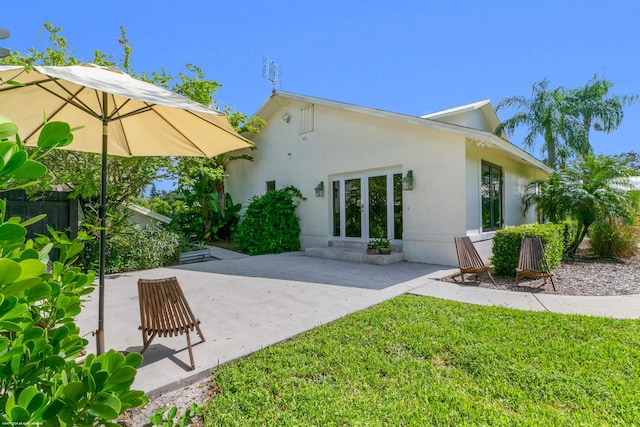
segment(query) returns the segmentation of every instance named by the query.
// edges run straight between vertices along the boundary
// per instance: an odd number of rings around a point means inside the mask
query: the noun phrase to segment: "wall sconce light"
[[[283,114],[281,117],[284,122],[289,123],[290,119],[290,116],[287,114]]]
[[[412,170],[408,170],[406,175],[402,180],[402,184],[403,190],[413,190],[413,185],[414,179]]]
[[[324,195],[324,183],[322,180],[315,188],[315,196],[318,197],[323,197]]]

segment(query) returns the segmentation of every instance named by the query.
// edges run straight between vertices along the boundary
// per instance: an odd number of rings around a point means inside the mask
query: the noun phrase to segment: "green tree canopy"
[[[595,75],[585,86],[574,89],[567,89],[560,87],[551,90],[547,80],[534,84],[530,97],[516,96],[505,99],[498,104],[497,110],[507,107],[519,109],[514,115],[501,123],[496,130],[497,135],[503,131],[512,132],[517,128],[522,126],[527,128],[528,132],[523,141],[524,147],[531,148],[535,146],[538,137],[542,137],[544,141],[542,148],[547,154],[547,163],[552,167],[564,167],[574,156],[583,156],[593,152],[589,139],[591,129],[608,133],[618,128],[622,121],[624,107],[637,101],[637,95],[623,96],[609,93],[614,84],[609,80]]]
[[[496,131],[496,135],[506,131],[511,134],[520,126],[526,127],[528,132],[523,141],[524,147],[531,148],[535,146],[538,137],[542,137],[544,141],[542,148],[547,154],[547,164],[552,167],[556,167],[558,153],[563,157],[569,152],[565,147],[578,148],[571,145],[581,140],[582,128],[575,118],[564,113],[563,104],[566,94],[562,88],[548,90],[549,80],[544,80],[533,85],[531,97],[517,96],[504,99],[497,106],[497,110],[505,108],[515,108],[520,109],[512,117],[500,123]]]
[[[527,209],[533,206],[552,221],[559,222],[567,218],[578,221],[577,233],[567,251],[569,256],[573,256],[587,233],[590,226],[598,219],[619,219],[627,221],[632,220],[636,213],[629,177],[636,173],[629,167],[627,159],[622,156],[595,156],[590,154],[576,160],[573,165],[555,172],[545,181],[533,183],[532,187],[538,187],[539,191],[535,191],[525,197],[524,202]]]

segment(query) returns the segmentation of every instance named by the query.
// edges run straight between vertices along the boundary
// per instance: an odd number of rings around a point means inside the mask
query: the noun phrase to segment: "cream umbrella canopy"
[[[25,145],[35,145],[45,117],[49,121],[61,121],[69,123],[72,127],[84,126],[74,133],[74,142],[63,149],[102,154],[101,200],[100,213],[101,220],[99,276],[99,303],[98,326],[96,331],[97,353],[104,353],[105,224],[107,173],[107,155],[128,156],[201,156],[210,157],[230,151],[253,147],[252,143],[238,134],[233,128],[224,114],[154,85],[133,78],[127,74],[113,69],[88,64],[62,67],[48,66],[34,66],[31,71],[19,66],[0,66],[0,112],[17,124]]]

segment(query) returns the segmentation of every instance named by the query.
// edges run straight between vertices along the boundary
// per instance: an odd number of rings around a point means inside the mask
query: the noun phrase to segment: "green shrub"
[[[597,220],[590,228],[589,233],[591,248],[597,255],[605,257],[618,257],[625,258],[637,253],[640,240],[640,229],[636,226],[630,225],[618,220]]]
[[[295,251],[300,249],[299,235],[301,230],[299,224],[299,220],[295,212],[297,205],[296,199],[304,200],[298,190],[292,187],[279,190],[273,190],[260,197],[252,197],[236,233],[236,239],[240,250],[251,255]]]
[[[522,238],[540,237],[544,247],[548,265],[550,269],[553,269],[561,263],[564,246],[564,234],[566,227],[561,224],[548,223],[542,224],[525,225],[496,231],[493,243],[493,254],[492,261],[497,275],[508,276],[515,276],[515,270],[518,264],[520,247]]]
[[[84,244],[48,227],[51,237],[41,236],[33,240],[27,239],[27,226],[43,219],[45,215],[25,220],[17,217],[6,218],[6,202],[0,199],[0,425],[43,425],[62,426],[115,425],[111,422],[128,409],[142,405],[147,401],[142,391],[130,390],[142,359],[141,355],[134,353],[125,356],[112,350],[97,357],[89,353],[81,365],[77,361],[88,343],[73,320],[80,313],[85,296],[93,291],[95,275],[75,265],[84,249]],[[36,179],[46,174],[46,168],[28,155],[19,142],[15,125],[0,116],[0,192],[25,185],[19,183],[21,179]],[[62,146],[72,140],[69,125],[58,122],[49,122],[43,128],[38,140],[38,149],[46,150]],[[53,248],[58,250],[58,260],[50,261],[50,254]],[[15,142],[8,139],[15,136]]]
[[[565,253],[569,248],[574,240],[576,235],[578,231],[578,222],[574,220],[566,220],[558,224],[561,228],[563,244],[563,253]]]
[[[107,273],[115,273],[129,271],[149,269],[176,263],[179,255],[178,248],[180,244],[179,236],[175,233],[157,225],[151,225],[142,230],[131,226],[127,231],[108,236],[107,240],[105,269]],[[83,254],[83,263],[88,266],[96,266],[98,261],[98,241],[94,240],[88,243]]]

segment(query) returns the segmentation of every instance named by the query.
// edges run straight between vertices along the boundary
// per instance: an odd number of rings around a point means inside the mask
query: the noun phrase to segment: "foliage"
[[[560,139],[564,140],[565,145],[571,149],[576,150],[582,153],[588,152],[582,143],[584,139],[584,130],[578,120],[571,116],[564,113],[563,100],[565,96],[563,89],[559,88],[548,90],[549,83],[546,79],[533,85],[531,97],[516,96],[502,100],[497,106],[497,110],[507,107],[514,107],[522,110],[500,124],[496,130],[496,134],[500,135],[503,131],[512,132],[519,126],[524,126],[528,127],[528,133],[523,141],[524,147],[533,147],[538,136],[542,136],[544,140],[543,149],[547,154],[547,164],[552,167],[556,167],[556,154],[567,155],[568,150],[561,148]]]
[[[493,253],[492,262],[494,266],[496,274],[504,276],[515,276],[517,265],[518,267],[519,255],[522,238],[540,237],[544,248],[548,266],[551,270],[559,265],[562,259],[564,244],[563,234],[564,228],[562,225],[549,223],[545,224],[524,225],[516,227],[498,230],[496,232],[493,241]]]
[[[43,215],[23,221],[17,217],[6,219],[6,202],[0,199],[0,423],[5,424],[39,424],[68,426],[85,425],[108,425],[127,409],[140,406],[146,401],[143,392],[130,390],[142,357],[135,353],[125,356],[111,351],[100,356],[88,355],[81,365],[77,362],[88,342],[80,336],[73,318],[80,313],[84,297],[93,290],[94,273],[86,273],[74,265],[84,248],[83,242],[69,240],[66,235],[49,228],[51,238],[40,237],[35,240],[26,240],[27,226],[43,219]],[[3,154],[0,163],[1,190],[5,190],[13,185],[17,178],[37,178],[46,172],[44,165],[30,158],[21,145],[16,133],[14,141],[10,140],[17,128],[6,125],[6,121],[0,119],[0,146]],[[47,150],[67,144],[72,139],[69,127],[53,122],[45,124],[38,142],[38,150]],[[48,256],[53,248],[59,251],[58,259],[52,262]]]
[[[72,189],[70,196],[77,198],[85,216],[89,216],[93,211],[97,215],[100,199],[101,160],[98,154],[61,150],[51,151],[42,161],[48,169],[48,174],[41,177],[37,185],[31,188],[32,193],[50,191],[55,185],[66,184]],[[109,202],[108,214],[113,214],[134,198],[141,194],[151,181],[172,176],[173,164],[171,158],[161,157],[134,157],[128,158],[109,156],[107,197]],[[60,34],[62,29],[45,22],[43,30],[49,34],[49,44],[41,51],[31,47],[25,56],[14,50],[4,62],[16,65],[49,65],[60,66],[73,65],[87,61],[75,57],[66,39]],[[106,66],[115,67],[119,65],[100,51],[96,51],[92,62]],[[123,64],[128,66],[131,50],[129,45],[121,43],[124,49]],[[126,34],[122,28],[122,40],[126,38]]]
[[[251,255],[286,252],[299,250],[300,246],[299,236],[300,232],[299,219],[295,212],[299,200],[305,200],[299,190],[293,187],[288,187],[283,189],[270,191],[259,197],[253,197],[247,207],[236,233],[236,239],[240,250]]]
[[[635,170],[637,175],[640,175],[640,153],[635,151],[632,151],[621,154],[621,156],[627,159],[629,167],[630,167]]]
[[[617,257],[626,258],[631,256],[638,252],[640,243],[640,227],[628,224],[618,220],[613,220],[603,219],[595,222],[589,231],[590,243],[591,248],[597,255],[605,257]]]
[[[199,188],[191,188],[183,183],[184,190],[195,194],[196,202],[189,206],[194,213],[198,211],[203,215],[202,230],[198,230],[199,236],[215,236],[210,217],[212,210],[207,208],[213,199],[212,195],[217,193],[218,209],[224,219],[226,207],[224,185],[224,171],[229,162],[239,159],[252,159],[247,154],[223,154],[212,159],[200,158],[137,157],[127,158],[109,156],[107,199],[109,204],[108,215],[114,215],[124,205],[140,195],[150,183],[156,180],[174,177],[179,174]],[[195,64],[185,64],[186,71],[176,76],[169,75],[163,68],[160,72],[137,73],[132,69],[131,58],[133,50],[124,28],[120,28],[119,44],[123,50],[120,62],[114,61],[113,57],[96,50],[92,61],[86,61],[75,57],[66,39],[61,35],[62,29],[45,22],[43,31],[48,33],[49,42],[44,50],[30,49],[24,56],[15,50],[4,62],[16,65],[72,65],[84,62],[92,62],[99,65],[114,67],[120,66],[132,76],[170,90],[208,106],[216,108],[215,95],[221,84],[205,77],[203,70]],[[53,185],[66,184],[72,188],[71,196],[79,198],[85,216],[97,215],[98,210],[101,172],[99,156],[95,154],[63,151],[53,153],[46,161],[51,173],[42,179],[33,192],[49,191]],[[264,120],[241,113],[226,105],[223,109],[236,130],[240,132],[258,132],[265,124]],[[200,169],[190,167],[195,163],[200,164]],[[221,167],[222,174],[214,174]]]
[[[577,159],[573,166],[554,172],[546,181],[532,183],[540,189],[524,197],[525,209],[535,205],[537,210],[541,212],[553,222],[558,222],[568,218],[576,220],[578,224],[575,236],[566,251],[571,258],[586,235],[591,224],[598,219],[609,219],[618,218],[624,220],[633,220],[635,213],[634,198],[628,178],[635,172],[627,166],[626,158],[620,157],[588,155],[581,159]]]
[[[149,269],[172,264],[176,262],[179,255],[178,248],[180,244],[179,235],[159,225],[150,225],[143,229],[132,226],[127,226],[126,230],[108,235],[106,247],[106,262],[105,269],[107,273],[111,273]],[[98,241],[94,239],[87,246],[82,254],[82,262],[88,269],[98,264]]]
[[[582,121],[582,124],[585,131],[586,143],[588,145],[588,139],[591,128],[598,131],[609,133],[615,130],[621,125],[624,114],[623,108],[638,101],[638,95],[617,95],[608,93],[615,86],[613,82],[605,78],[599,78],[595,74],[585,86],[575,89],[568,90],[565,102],[566,113],[571,115]]]
[[[195,418],[201,419],[204,410],[193,402],[190,407],[186,409],[184,413],[180,414],[179,415],[177,407],[166,408],[164,407],[157,409],[150,418],[151,426],[174,427],[174,426],[181,427],[195,425]]]
[[[171,229],[186,237],[191,242],[197,241],[199,242],[217,240],[225,240],[230,241],[239,223],[241,206],[240,204],[234,204],[229,194],[225,193],[225,207],[224,214],[219,210],[218,197],[218,193],[210,193],[210,199],[211,203],[207,205],[208,209],[202,209],[186,208],[174,214],[170,225]],[[185,192],[185,196],[188,202],[195,203],[191,206],[199,207],[199,205],[195,200],[196,194]],[[204,233],[205,228],[203,224],[205,220],[202,210],[206,210],[206,217],[209,223],[208,227],[209,231]]]
[[[218,392],[205,408],[205,417],[209,426],[262,426],[267,425],[300,426],[595,426],[634,425],[640,417],[640,379],[635,368],[640,357],[640,321],[517,310],[460,303],[413,295],[405,295],[316,328],[288,341],[271,346],[242,359],[220,367],[212,374]]]
[[[525,126],[529,132],[522,143],[526,147],[533,147],[537,137],[542,136],[544,140],[543,150],[547,151],[547,163],[552,167],[564,167],[575,156],[580,157],[593,152],[589,140],[589,133],[591,129],[608,133],[618,128],[622,122],[624,107],[638,101],[638,95],[628,96],[609,94],[614,84],[610,80],[594,75],[585,86],[573,89],[557,88],[552,90],[548,89],[549,84],[547,80],[534,84],[530,98],[519,96],[507,98],[499,103],[497,108],[514,107],[520,109],[513,116],[500,124],[496,131],[498,135],[504,130],[513,132],[516,127]]]

